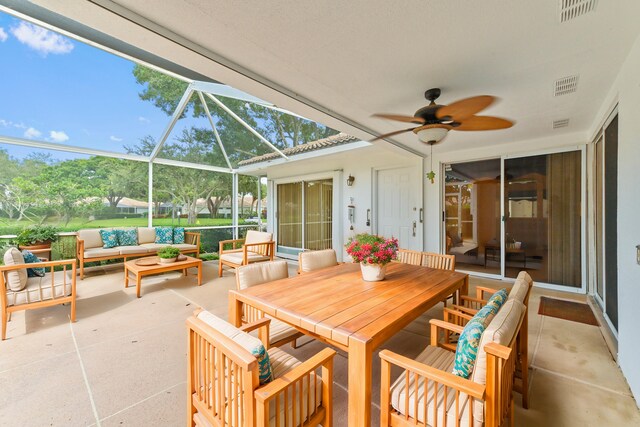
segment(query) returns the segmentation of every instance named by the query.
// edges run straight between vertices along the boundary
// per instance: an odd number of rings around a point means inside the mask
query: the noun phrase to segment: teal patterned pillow
[[[251,353],[257,360],[259,368],[259,381],[261,385],[271,382],[274,379],[268,352],[262,344],[251,349]]]
[[[25,263],[37,263],[41,262],[39,258],[28,250],[23,250],[22,253]],[[45,274],[45,268],[27,268],[27,277],[43,277]]]
[[[120,246],[134,246],[138,245],[137,238],[137,233],[136,229],[117,229],[116,232],[118,241]]]
[[[472,320],[468,322],[458,340],[454,361],[454,365],[452,373],[458,376],[468,379],[473,371],[481,338],[486,327],[480,321],[472,319]]]
[[[185,243],[185,239],[184,228],[182,227],[177,227],[173,229],[173,244],[183,244]]]
[[[497,314],[498,310],[493,304],[487,304],[481,308],[474,316],[470,321],[478,321],[486,328],[490,322],[493,317]]]
[[[492,295],[492,296],[487,302],[486,306],[491,306],[494,310],[494,316],[503,304],[507,301],[508,295],[506,288],[503,288]]]
[[[118,238],[117,234],[115,230],[99,230],[103,243],[103,248],[111,248],[115,247],[119,245]]]
[[[157,244],[173,244],[173,227],[155,227],[156,231],[156,235],[155,242]]]

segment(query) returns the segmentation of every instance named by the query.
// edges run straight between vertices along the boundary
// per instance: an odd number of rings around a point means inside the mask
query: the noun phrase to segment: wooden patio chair
[[[480,340],[475,365],[469,379],[451,373],[454,364],[455,352],[443,345],[439,338],[441,332],[462,334],[464,327],[435,319],[431,320],[431,344],[414,360],[386,350],[380,352],[381,364],[381,426],[467,426],[500,427],[508,418],[510,427],[514,425],[514,410],[512,393],[516,358],[516,338],[526,311],[523,305],[516,300],[506,302],[484,331]],[[391,385],[391,365],[404,369],[396,381]]]
[[[455,255],[440,254],[436,253],[428,252],[422,252],[422,256],[421,265],[424,266],[436,269],[455,271]],[[452,299],[454,295],[450,295],[442,301],[446,308],[448,299]]]
[[[405,249],[398,249],[397,254],[397,261],[403,263],[413,265],[418,265],[416,266],[422,265],[422,260],[423,254],[422,252]]]
[[[334,249],[327,249],[323,250],[309,251],[300,252],[298,256],[298,274],[314,271],[320,269],[338,265],[336,253]]]
[[[272,240],[272,233],[249,230],[245,239],[224,240],[219,242],[219,277],[222,276],[223,265],[234,268],[256,262],[273,261],[275,252],[275,241]],[[226,246],[232,247],[226,250]]]
[[[509,290],[508,299],[514,299],[519,301],[525,306],[526,312],[517,339],[516,384],[515,382],[514,390],[522,395],[522,405],[526,410],[529,407],[528,390],[528,304],[531,291],[534,282],[529,274],[525,271],[521,271],[518,275],[514,284]],[[461,296],[461,305],[453,305],[452,307],[444,309],[444,321],[455,323],[463,327],[470,320],[475,313],[486,304],[491,295],[499,290],[481,286],[476,286],[476,297],[465,296]]]
[[[197,426],[260,427],[274,425],[279,426],[332,426],[333,358],[337,352],[326,347],[303,363],[276,347],[270,348],[267,343],[246,333],[269,325],[269,318],[237,328],[208,312],[199,309],[187,320],[188,334],[188,397],[187,426]],[[273,379],[265,384],[260,384],[260,369],[265,367],[264,363],[269,364]],[[259,361],[266,351],[269,357]],[[263,375],[263,383],[267,378]]]
[[[61,304],[70,303],[70,317],[73,323],[76,318],[76,269],[77,263],[75,259],[48,261],[37,263],[25,263],[22,253],[16,248],[10,248],[4,255],[4,265],[0,265],[0,301],[2,313],[2,340],[6,339],[7,324],[13,312],[41,308]],[[42,268],[45,272],[43,277],[27,277],[27,268]],[[54,271],[57,266],[62,271]]]
[[[288,263],[284,260],[278,260],[276,261],[252,264],[236,268],[236,285],[238,290],[244,289],[272,281],[288,278]],[[266,332],[269,339],[270,346],[280,346],[290,342],[293,348],[296,348],[296,339],[304,335],[296,329],[279,320],[266,315],[262,311],[250,306],[243,304],[243,315],[242,320],[243,324],[253,323],[267,316],[271,321],[266,328]]]

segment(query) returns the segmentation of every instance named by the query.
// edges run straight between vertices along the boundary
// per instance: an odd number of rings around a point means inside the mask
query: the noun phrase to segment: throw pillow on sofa
[[[184,244],[185,242],[185,232],[183,227],[177,227],[173,229],[173,244]]]
[[[23,250],[22,253],[25,263],[37,263],[41,262],[37,256],[31,252],[27,250]],[[37,268],[27,268],[27,277],[44,277],[45,273],[45,268]]]
[[[109,248],[113,248],[119,246],[118,238],[117,234],[115,230],[99,230],[103,243],[103,248],[107,249]]]
[[[156,233],[155,244],[173,244],[173,227],[156,227]]]
[[[138,246],[137,235],[137,229],[117,229],[116,232],[119,246]]]

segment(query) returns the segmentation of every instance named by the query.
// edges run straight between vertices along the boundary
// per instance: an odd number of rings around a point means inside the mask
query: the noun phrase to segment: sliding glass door
[[[277,252],[279,256],[295,258],[300,251],[307,250],[332,249],[333,241],[333,179],[315,180],[294,182],[278,184],[276,192],[277,196],[277,210],[276,214],[277,228]]]
[[[507,157],[445,165],[443,224],[446,253],[456,255],[456,269],[499,277],[515,278],[520,271],[527,271],[536,282],[578,289],[583,289],[582,269],[583,225],[582,200],[583,196],[582,151],[563,152],[519,157]]]

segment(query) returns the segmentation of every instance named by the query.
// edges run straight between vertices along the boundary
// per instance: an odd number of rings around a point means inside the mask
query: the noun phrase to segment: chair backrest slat
[[[402,263],[414,265],[418,265],[418,266],[422,264],[422,252],[405,249],[399,249],[397,253],[397,260]]]
[[[422,252],[422,266],[424,266],[436,269],[455,271],[455,255],[450,255],[427,252]]]

